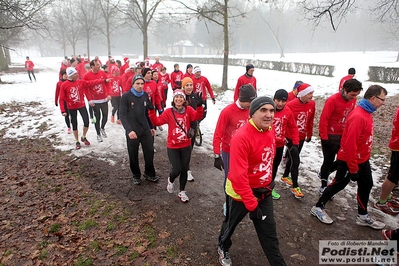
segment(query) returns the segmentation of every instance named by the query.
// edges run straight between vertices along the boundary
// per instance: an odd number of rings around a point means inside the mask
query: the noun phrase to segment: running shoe
[[[368,214],[367,213],[367,217],[364,219],[362,218],[358,215],[356,219],[356,224],[360,225],[361,226],[368,226],[374,229],[379,230],[384,228],[385,226],[385,224],[381,222],[379,222],[374,219]]]
[[[103,142],[103,140],[101,136],[102,135],[97,135],[97,141],[99,142]]]
[[[107,133],[106,135],[105,129],[102,129],[101,127],[100,131],[101,135],[103,138],[107,138]]]
[[[288,176],[286,177],[282,177],[281,180],[285,183],[291,186],[293,185],[291,178]]]
[[[190,181],[194,181],[194,178],[190,169],[189,171],[188,169],[187,174],[187,180]]]
[[[170,178],[168,177],[167,191],[170,193],[173,193],[174,187],[174,185],[171,181],[170,183]]]
[[[152,177],[144,173],[143,176],[146,180],[153,182],[157,182],[159,179],[159,177],[155,177],[157,176]]]
[[[81,137],[81,141],[87,146],[91,144],[90,143],[87,139],[86,137]]]
[[[71,134],[72,130],[71,132],[71,128],[68,128],[67,130],[67,134]]]
[[[326,212],[325,210],[319,207],[313,206],[310,211],[312,215],[316,217],[323,223],[328,224],[332,224],[333,222],[333,221]]]
[[[394,232],[394,230],[384,230],[386,229],[382,230],[382,235],[384,239],[390,241],[388,240],[392,240],[392,235]]]
[[[180,191],[178,195],[178,196],[183,203],[185,203],[189,201],[189,200],[188,196],[187,196],[185,191]]]
[[[396,196],[392,195],[391,197],[392,198],[388,200],[392,206],[399,209],[399,200]]]
[[[121,124],[121,120],[119,118],[117,121],[117,124]]]
[[[275,200],[277,200],[281,198],[281,195],[278,193],[273,189],[272,192],[272,198]]]
[[[304,196],[304,195],[301,191],[300,187],[295,187],[297,188],[293,188],[291,191],[295,198],[303,198]]]
[[[81,146],[80,142],[76,142],[76,144],[75,149],[78,150],[82,147]]]
[[[133,181],[134,185],[140,185],[141,183],[142,182],[140,178],[133,178]]]
[[[224,251],[219,247],[218,246],[218,250],[219,260],[220,264],[224,266],[231,266],[232,264],[232,260],[231,262],[230,256],[228,251]]]
[[[380,210],[385,213],[392,215],[396,215],[399,214],[399,209],[393,206],[391,202],[389,201],[385,202],[387,203],[381,204],[378,202],[377,201],[374,205],[374,207]]]
[[[115,121],[115,120],[114,116],[111,116],[110,119],[111,123],[114,123]]]

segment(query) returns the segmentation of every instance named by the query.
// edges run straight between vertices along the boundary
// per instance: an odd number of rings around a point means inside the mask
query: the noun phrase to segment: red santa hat
[[[111,74],[115,74],[118,70],[119,72],[119,68],[116,66],[112,66],[110,70]]]
[[[144,60],[146,61],[150,61],[150,58],[148,57]]]
[[[124,57],[123,59],[125,63],[129,61],[129,58],[128,57]]]
[[[306,83],[302,83],[299,87],[298,85],[297,91],[298,91],[297,97],[302,97],[314,91],[314,88],[310,85]]]

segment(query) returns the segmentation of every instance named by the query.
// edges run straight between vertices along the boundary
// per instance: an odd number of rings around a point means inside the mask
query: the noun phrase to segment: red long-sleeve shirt
[[[145,81],[144,84],[143,91],[145,91],[148,95],[148,96],[152,103],[158,110],[162,110],[163,109],[161,105],[161,97],[158,92],[157,88],[157,84],[155,81],[151,80],[147,81]]]
[[[220,114],[217,123],[214,133],[213,142],[213,146],[214,154],[221,154],[221,149],[225,152],[230,153],[230,143],[232,138],[237,131],[241,127],[248,122],[249,116],[249,111],[239,107],[237,102],[230,104],[223,109]]]
[[[289,107],[285,106],[282,110],[276,110],[273,122],[273,126],[275,131],[276,143],[276,148],[285,146],[285,138],[287,137],[292,140],[293,145],[299,145],[299,134],[295,119],[293,114]]]
[[[123,93],[128,92],[132,87],[132,81],[134,74],[133,72],[129,70],[130,71],[125,72],[122,76],[122,89]]]
[[[152,124],[155,126],[160,126],[164,124],[168,124],[168,128],[167,147],[173,149],[184,148],[191,145],[191,139],[187,137],[190,127],[190,123],[201,119],[203,115],[203,107],[201,106],[197,107],[195,111],[191,106],[187,106],[183,114],[178,113],[176,110],[174,111],[175,119],[172,112],[172,108],[167,108],[161,115],[157,117],[155,110],[149,110],[148,114]],[[178,122],[181,126],[186,131],[184,132],[177,124]]]
[[[293,92],[295,91],[292,91],[288,93],[288,96],[287,103],[297,98],[295,93]]]
[[[59,99],[59,106],[62,114],[67,111],[64,108],[64,102],[66,102],[68,110],[75,110],[81,108],[85,106],[84,96],[87,95],[87,86],[93,86],[99,84],[104,84],[105,80],[103,79],[96,80],[92,80],[88,81],[84,80],[76,80],[74,81],[68,80],[62,83],[60,90]]]
[[[111,82],[107,83],[108,87],[108,95],[110,95],[112,97],[116,97],[121,96],[121,91],[122,93],[121,86],[121,76],[116,76],[118,77],[111,76],[112,79]]]
[[[34,66],[34,64],[31,60],[27,60],[26,62],[25,60],[25,68],[29,71],[33,70]]]
[[[399,151],[399,105],[398,107],[393,120],[393,124],[392,133],[389,145],[390,150]]]
[[[195,77],[193,80],[194,92],[195,92],[200,95],[202,95],[203,100],[207,100],[207,91],[212,99],[216,98],[215,97],[211,86],[209,81],[206,77],[202,76],[201,76],[198,78]]]
[[[286,104],[286,106],[290,108],[295,118],[299,133],[299,140],[303,140],[307,138],[311,138],[313,133],[313,128],[315,112],[315,102],[312,100],[309,102],[305,104],[300,101],[299,98],[295,98],[297,99],[291,101]]]
[[[320,116],[319,129],[320,138],[323,140],[328,140],[328,134],[342,135],[347,117],[351,111],[355,108],[356,103],[356,99],[351,100],[353,101],[348,101],[343,98],[341,92],[338,92],[328,98],[325,103],[322,112]]]
[[[255,91],[257,90],[256,83],[256,78],[253,76],[249,77],[249,76],[245,74],[238,78],[234,93],[234,103],[239,97],[239,90],[242,85],[250,84],[251,85],[254,87]]]
[[[272,171],[276,148],[274,130],[265,130],[262,132],[259,131],[249,122],[239,129],[234,136],[231,141],[230,169],[226,184],[226,193],[234,199],[238,201],[242,201],[248,211],[252,211],[258,206],[257,199],[252,192],[252,188],[264,188],[269,187],[272,181]]]
[[[180,89],[181,87],[181,82],[183,78],[183,72],[179,70],[180,71],[173,71],[170,75],[172,89]],[[179,84],[180,81],[180,86]]]
[[[59,101],[59,97],[61,86],[65,80],[61,79],[57,82],[56,86],[55,95],[55,105],[58,105]]]
[[[95,85],[89,85],[86,96],[88,100],[89,101],[105,100],[108,96],[108,88],[105,83],[102,83],[98,84],[98,83]],[[91,72],[93,71],[88,72],[84,75],[83,80],[89,81],[90,80],[95,80],[102,79],[103,81],[108,78],[108,74],[101,70],[96,73]]]
[[[337,159],[344,161],[347,163],[350,173],[356,173],[358,170],[358,165],[366,161],[370,158],[370,153],[372,148],[373,132],[373,122],[372,115],[359,106],[357,106],[349,115],[347,119],[346,125],[343,132],[341,140],[340,149],[337,155]]]
[[[353,78],[353,75],[348,75],[344,77],[340,80],[339,87],[339,91],[342,90],[343,86],[345,82],[345,81],[349,80]]]

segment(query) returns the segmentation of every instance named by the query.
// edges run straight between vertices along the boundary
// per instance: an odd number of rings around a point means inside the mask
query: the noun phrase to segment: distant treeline
[[[369,80],[374,82],[389,83],[399,83],[399,68],[388,67],[378,66],[370,66],[368,72]]]

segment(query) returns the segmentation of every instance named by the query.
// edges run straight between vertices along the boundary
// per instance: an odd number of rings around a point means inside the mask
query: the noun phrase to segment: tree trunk
[[[11,60],[10,49],[6,48],[4,50],[6,61],[8,65],[11,65]]]
[[[228,81],[228,70],[229,50],[229,34],[228,15],[228,9],[227,11],[228,4],[228,0],[225,0],[224,11],[224,23],[223,27],[224,35],[224,44],[223,63],[223,69],[222,82],[221,89],[223,90],[227,90],[228,88],[227,79]]]
[[[144,26],[143,33],[143,62],[148,56],[148,27],[146,26]]]
[[[2,71],[9,70],[9,69],[6,57],[5,56],[5,49],[0,43],[0,71]]]
[[[399,62],[399,50],[398,52],[396,62]]]
[[[87,52],[89,56],[90,54],[90,38],[87,38],[87,44],[86,42],[87,48]],[[87,36],[89,36],[88,34]]]

